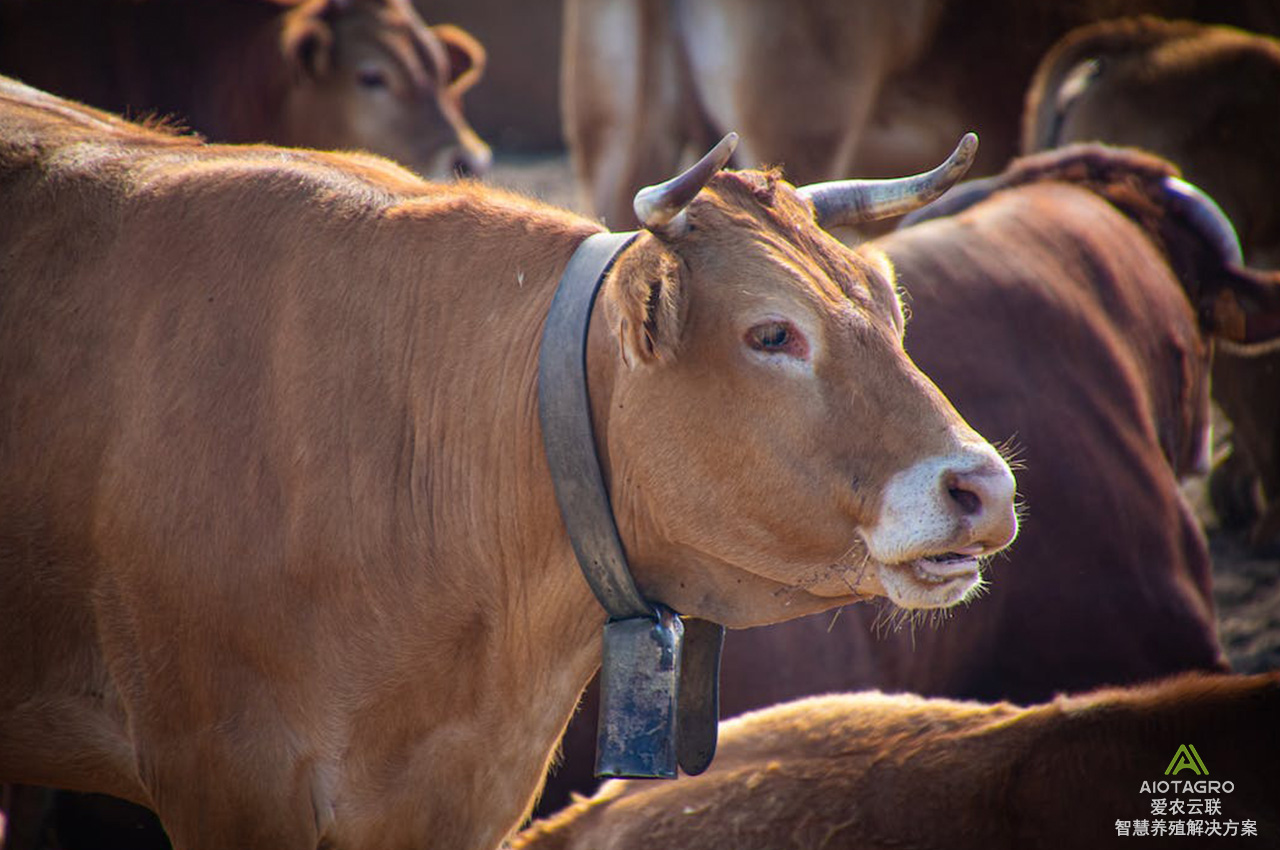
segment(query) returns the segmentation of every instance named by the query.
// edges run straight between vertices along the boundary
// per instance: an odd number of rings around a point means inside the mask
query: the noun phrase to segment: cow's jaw
[[[976,557],[963,557],[952,559],[945,555],[945,559],[921,558],[909,562],[878,565],[878,575],[888,598],[900,607],[910,609],[924,609],[948,607],[961,602],[973,595],[983,584],[981,577],[981,560]]]
[[[926,459],[895,475],[886,485],[879,520],[862,535],[886,595],[898,606],[912,610],[953,606],[974,594],[981,586],[982,558],[1007,546],[1016,534],[1017,520],[1014,508],[1015,481],[1006,463],[988,443],[971,443],[950,454]]]

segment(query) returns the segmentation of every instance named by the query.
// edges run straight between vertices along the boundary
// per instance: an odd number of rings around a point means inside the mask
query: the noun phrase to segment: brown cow
[[[943,622],[884,635],[876,612],[859,608],[726,636],[722,708],[726,716],[806,694],[874,687],[967,698],[1041,701],[1059,692],[1146,680],[1185,670],[1224,668],[1213,609],[1209,553],[1196,518],[1179,491],[1179,477],[1196,469],[1206,447],[1210,337],[1196,319],[1211,314],[1218,292],[1266,287],[1267,281],[1230,265],[1185,214],[1172,209],[1164,183],[1172,168],[1150,157],[1095,147],[1079,147],[1025,160],[986,185],[967,211],[906,228],[874,243],[888,253],[911,297],[906,346],[970,421],[986,434],[1012,441],[1018,451],[1020,495],[1030,512],[1017,545],[990,564],[991,592]],[[565,740],[566,764],[549,780],[547,808],[564,803],[568,789],[589,789],[591,730],[576,719]],[[915,215],[941,215],[950,203],[947,197]],[[1273,315],[1280,315],[1280,287],[1269,288]]]
[[[1231,28],[1140,18],[1085,27],[1068,35],[1045,57],[1028,92],[1023,144],[1027,153],[1077,141],[1095,140],[1147,149],[1177,164],[1188,177],[1219,201],[1238,229],[1246,260],[1259,267],[1280,268],[1280,205],[1276,204],[1280,151],[1280,41]],[[1253,542],[1258,552],[1280,554],[1280,352],[1248,357],[1227,348],[1214,364],[1214,396],[1233,423],[1233,460],[1214,474],[1214,504],[1225,521],[1253,522]],[[1252,482],[1255,476],[1261,488],[1261,510],[1253,504]],[[1238,467],[1248,472],[1243,483],[1232,480]]]
[[[647,850],[651,848],[770,850],[787,847],[839,850],[1018,850],[1141,846],[1165,834],[1196,847],[1274,846],[1280,831],[1280,800],[1274,781],[1275,756],[1280,752],[1280,673],[1245,677],[1189,675],[1152,685],[1065,697],[1029,708],[874,693],[821,695],[748,714],[723,725],[717,762],[707,773],[670,783],[613,780],[592,799],[580,801],[548,821],[536,823],[513,842],[513,850]]]
[[[377,157],[216,145],[136,126],[6,80],[0,84],[0,411],[0,642],[13,656],[0,683],[0,780],[108,793],[154,808],[177,848],[495,848],[528,811],[562,731],[599,659],[604,612],[580,576],[554,495],[537,417],[539,340],[559,276],[596,222],[477,185],[432,185]],[[637,199],[648,227],[621,253],[602,287],[585,356],[598,446],[622,540],[640,592],[685,614],[739,627],[785,619],[883,593],[912,608],[953,604],[977,588],[980,558],[1007,545],[1016,531],[1010,470],[906,356],[893,272],[879,252],[847,249],[815,222],[900,206],[937,178],[795,190],[771,172],[719,173],[709,161]],[[941,170],[952,181],[971,143]]]
[[[260,142],[330,149],[362,149],[391,157],[423,174],[482,173],[490,162],[490,149],[473,132],[462,113],[461,95],[480,78],[486,53],[468,33],[451,26],[427,27],[407,0],[43,0],[33,3],[0,3],[0,71],[46,90],[112,111],[170,117],[217,141]]]
[[[1088,0],[1068,3],[1013,0],[570,0],[566,3],[562,93],[566,139],[587,206],[613,226],[630,226],[629,200],[635,189],[672,171],[687,143],[700,148],[730,127],[743,133],[740,161],[745,165],[776,164],[796,183],[858,175],[897,174],[942,157],[960,130],[975,128],[984,142],[974,173],[996,173],[1016,154],[1024,93],[1037,63],[1054,41],[1078,25],[1123,14],[1191,15],[1217,21],[1229,16],[1260,26],[1279,26],[1274,0]]]

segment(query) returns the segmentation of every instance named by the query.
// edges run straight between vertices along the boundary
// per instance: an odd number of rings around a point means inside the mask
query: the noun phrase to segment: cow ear
[[[483,74],[487,59],[487,53],[479,41],[466,31],[453,25],[441,24],[429,28],[440,41],[446,50],[448,66],[446,85],[459,94],[477,83]]]
[[[607,322],[619,346],[623,360],[630,367],[673,359],[677,352],[686,310],[685,292],[677,262],[664,252],[658,253],[629,250],[620,257],[605,284],[602,294]]]
[[[324,17],[325,9],[314,4],[303,4],[286,15],[281,37],[281,48],[286,61],[295,74],[318,79],[328,74],[332,66],[333,31]]]
[[[1201,306],[1202,319],[1212,334],[1230,345],[1233,351],[1245,354],[1257,354],[1280,348],[1280,272],[1269,272],[1228,265],[1226,272],[1228,279],[1226,284],[1205,297]]]

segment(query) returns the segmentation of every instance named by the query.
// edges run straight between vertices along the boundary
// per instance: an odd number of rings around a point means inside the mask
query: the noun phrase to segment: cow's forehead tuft
[[[868,265],[856,252],[822,229],[814,219],[812,207],[799,196],[783,177],[779,169],[719,172],[708,184],[709,191],[702,193],[690,208],[690,219],[707,223],[707,227],[697,227],[692,237],[714,252],[724,251],[729,246],[731,255],[740,256],[744,237],[792,256],[793,260],[813,266],[842,289],[859,289],[858,280],[872,272]]]
[[[708,184],[709,191],[702,194],[690,209],[705,204],[716,207],[731,216],[738,212],[745,212],[758,220],[768,229],[776,229],[791,234],[816,227],[810,206],[800,199],[786,182],[779,168],[770,168],[763,170],[723,171],[715,175]]]
[[[775,206],[778,183],[782,180],[781,170],[775,167],[762,170],[753,170],[722,172],[723,180],[736,182],[749,192],[754,200],[763,206],[770,207]]]

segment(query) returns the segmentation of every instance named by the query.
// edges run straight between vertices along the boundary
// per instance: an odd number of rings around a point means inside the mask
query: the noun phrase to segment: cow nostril
[[[962,512],[967,515],[976,515],[982,511],[982,501],[979,495],[971,491],[958,486],[953,485],[948,488],[948,494],[959,506]]]

